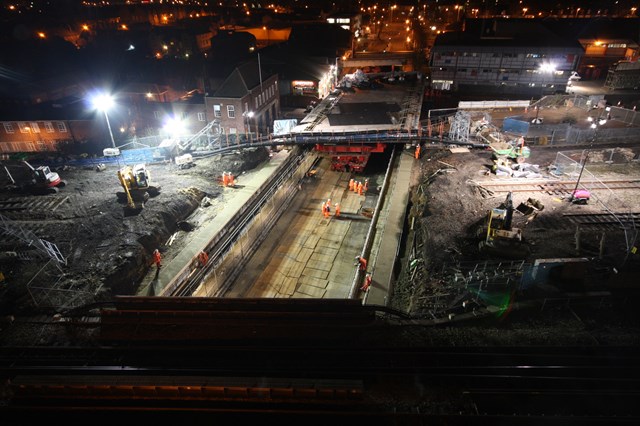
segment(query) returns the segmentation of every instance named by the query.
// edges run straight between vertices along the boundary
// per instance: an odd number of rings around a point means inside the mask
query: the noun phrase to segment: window
[[[37,122],[32,122],[30,123],[31,131],[35,133],[40,133],[40,131],[39,126]]]
[[[221,117],[221,105],[217,104],[215,104],[213,105],[214,117],[219,118]]]
[[[227,108],[228,118],[235,118],[235,109],[233,105],[227,105]]]
[[[12,124],[10,123],[2,123],[4,124],[4,128],[6,133],[10,134],[14,133],[14,129]]]
[[[18,122],[18,126],[20,130],[21,133],[29,133],[30,131],[30,127],[24,122]]]
[[[53,133],[54,131],[54,130],[53,126],[51,122],[45,122],[44,124],[45,128],[48,133]]]
[[[154,111],[154,116],[156,119],[160,119],[161,117],[161,112],[159,111]]]
[[[47,149],[45,142],[41,141],[38,141],[38,151],[46,151]]]
[[[608,48],[626,48],[627,46],[626,44],[614,43],[610,44],[608,44]]]
[[[255,107],[257,111],[258,108],[258,99],[256,96],[255,101]]]
[[[59,132],[66,133],[67,131],[66,126],[64,122],[57,122],[57,127]]]
[[[229,130],[229,134],[237,134],[237,129],[233,127],[230,127]]]
[[[197,117],[198,117],[198,121],[205,121],[205,113],[201,112],[198,112]]]

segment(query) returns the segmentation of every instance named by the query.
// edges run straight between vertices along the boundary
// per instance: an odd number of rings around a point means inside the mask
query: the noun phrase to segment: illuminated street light
[[[252,111],[247,111],[249,110],[245,111],[242,114],[245,119],[245,130],[248,130],[248,133],[251,134],[251,130],[250,121],[254,116],[254,112]]]
[[[116,147],[109,120],[108,117],[107,111],[114,105],[114,101],[112,96],[105,94],[95,96],[92,100],[92,103],[94,108],[103,112],[105,117],[113,148],[117,148]]]

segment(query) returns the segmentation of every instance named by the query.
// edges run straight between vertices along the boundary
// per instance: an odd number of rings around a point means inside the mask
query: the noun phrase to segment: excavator
[[[498,208],[493,208],[488,214],[485,225],[481,230],[480,234],[483,238],[479,244],[479,249],[481,253],[508,258],[519,259],[526,258],[530,253],[530,249],[522,240],[522,230],[512,226],[514,208],[512,198],[512,193],[509,192],[503,204]]]
[[[151,197],[157,196],[160,192],[160,187],[150,185],[150,176],[149,172],[144,164],[137,164],[132,167],[128,165],[117,171],[118,178],[125,192],[117,192],[118,200],[122,202],[126,201],[125,213],[138,213],[143,209],[146,202]]]
[[[42,166],[34,167],[24,159],[21,163],[25,167],[14,165],[2,164],[11,183],[10,190],[38,195],[54,194],[58,192],[60,188],[66,186],[66,181],[61,179],[58,173],[51,171],[50,166]],[[8,170],[12,165],[17,178]]]

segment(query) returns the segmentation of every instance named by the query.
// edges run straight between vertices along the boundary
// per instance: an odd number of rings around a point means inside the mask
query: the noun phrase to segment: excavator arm
[[[125,192],[127,199],[127,203],[129,208],[134,209],[136,208],[136,205],[131,195],[128,182],[127,181],[127,177],[125,177],[123,172],[120,169],[117,173],[120,182]]]

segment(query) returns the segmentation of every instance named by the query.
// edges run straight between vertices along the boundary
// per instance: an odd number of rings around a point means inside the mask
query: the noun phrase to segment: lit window
[[[233,105],[227,105],[227,108],[228,118],[235,118],[235,109]]]
[[[64,122],[57,122],[57,127],[59,132],[66,133],[67,131],[67,130],[66,126]]]
[[[221,117],[221,105],[215,104],[217,105],[213,105],[214,115],[214,117],[219,118]]]

